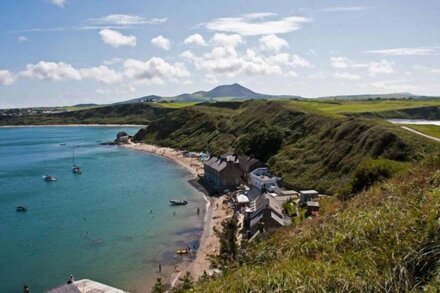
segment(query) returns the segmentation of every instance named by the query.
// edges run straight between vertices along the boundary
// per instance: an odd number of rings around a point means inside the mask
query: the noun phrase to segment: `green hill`
[[[204,102],[227,101],[240,101],[252,99],[277,99],[284,98],[282,99],[295,98],[299,99],[302,97],[287,95],[283,96],[269,95],[257,93],[237,83],[227,85],[220,85],[208,91],[199,91],[192,93],[186,93],[175,96],[164,97],[153,95],[129,100],[117,103],[114,104],[144,103],[151,101],[160,101],[189,102]]]
[[[333,193],[349,188],[355,173],[367,160],[374,159],[375,169],[384,164],[389,168],[403,168],[412,162],[422,159],[431,152],[439,149],[438,144],[403,130],[396,126],[379,120],[345,117],[333,117],[319,111],[310,111],[294,106],[289,102],[261,101],[249,101],[244,103],[229,102],[210,104],[201,104],[168,112],[162,118],[151,121],[146,129],[140,131],[135,135],[134,140],[177,148],[200,151],[204,150],[217,154],[232,151],[253,155],[267,162],[278,175],[283,177],[286,184],[296,189],[315,188],[322,192]]]

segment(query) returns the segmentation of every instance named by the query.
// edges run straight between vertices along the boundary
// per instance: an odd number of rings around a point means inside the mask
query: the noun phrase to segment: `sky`
[[[210,89],[221,84],[239,83],[259,93],[299,95],[312,98],[320,96],[406,92],[423,95],[440,95],[440,1],[432,0],[417,1],[411,0],[328,1],[300,0],[40,0],[0,0],[0,108],[71,105],[82,103],[109,103],[154,94],[165,96]]]

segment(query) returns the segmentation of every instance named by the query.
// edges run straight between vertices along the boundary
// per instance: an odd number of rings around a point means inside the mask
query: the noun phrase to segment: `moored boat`
[[[75,166],[72,167],[72,173],[77,174],[82,174],[81,169],[80,167],[75,165]]]
[[[169,201],[171,205],[186,205],[188,202],[184,200],[171,200]]]
[[[186,254],[190,253],[190,250],[188,249],[179,249],[175,252],[178,254]]]
[[[57,180],[54,176],[48,175],[44,175],[43,178],[44,181],[49,182],[57,181]]]
[[[75,159],[75,148],[73,148],[72,161],[73,166],[72,169],[72,173],[75,174],[82,174],[81,167],[76,164]]]
[[[27,210],[28,209],[24,206],[17,206],[16,209],[17,212],[26,212]]]

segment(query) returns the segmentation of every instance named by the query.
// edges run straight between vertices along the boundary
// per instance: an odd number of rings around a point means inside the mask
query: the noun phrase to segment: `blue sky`
[[[310,97],[345,94],[408,92],[427,95],[440,95],[440,1],[410,1],[406,0],[374,1],[212,0],[164,0],[160,1],[142,0],[2,0],[0,4],[0,108],[35,106],[71,105],[85,102],[106,103],[152,94],[168,96],[200,90],[208,90],[217,85],[237,82],[258,92],[272,94],[289,94]]]

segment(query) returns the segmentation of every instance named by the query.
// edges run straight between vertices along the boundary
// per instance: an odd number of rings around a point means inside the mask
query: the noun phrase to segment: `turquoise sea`
[[[202,227],[202,215],[196,216],[197,206],[203,210],[204,202],[202,196],[187,182],[189,174],[168,159],[115,146],[103,146],[98,143],[113,140],[118,131],[125,131],[133,135],[139,128],[107,127],[30,127],[26,128],[0,128],[0,292],[22,292],[23,283],[29,285],[32,292],[42,292],[64,283],[72,273],[76,279],[88,278],[132,292],[146,292],[159,275],[157,265],[162,264],[162,274],[166,277],[182,259],[174,254],[175,250],[189,244],[197,246]],[[71,172],[73,148],[75,152],[76,163],[81,166],[83,175],[75,175]],[[183,207],[170,207],[169,199],[185,199],[190,203]],[[44,174],[55,175],[58,181],[49,183],[41,179]],[[14,210],[18,204],[28,207],[27,212],[21,213]]]

